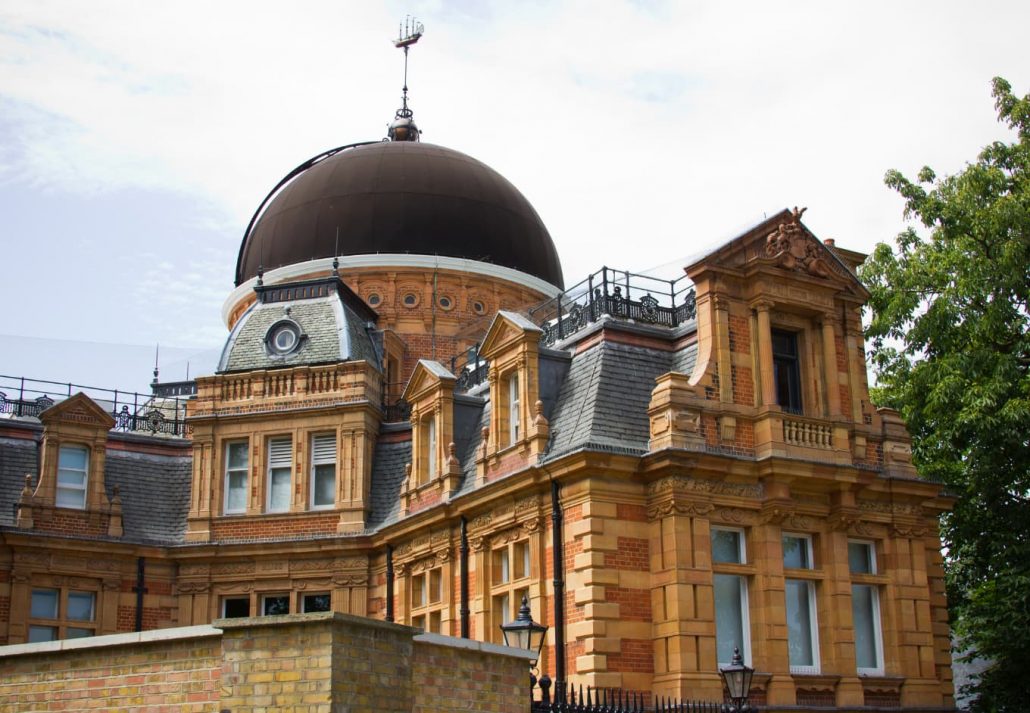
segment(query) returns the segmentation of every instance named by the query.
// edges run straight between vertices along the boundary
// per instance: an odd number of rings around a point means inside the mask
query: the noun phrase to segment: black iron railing
[[[479,354],[480,343],[476,343],[461,354],[451,358],[450,363],[451,372],[456,376],[456,389],[460,391],[466,391],[481,383],[487,378],[488,370],[488,363]]]
[[[59,402],[79,392],[84,393],[105,410],[115,419],[114,431],[187,436],[191,428],[185,421],[187,413],[187,399],[180,397],[163,397],[113,389],[107,389],[71,383],[4,375],[0,375],[0,415],[38,418],[42,412]]]
[[[696,303],[694,285],[685,275],[673,281],[604,267],[576,285],[529,310],[529,317],[542,328],[541,344],[548,347],[577,332],[606,315],[613,318],[672,328],[686,323],[696,318]]]
[[[671,698],[654,696],[646,692],[607,688],[567,687],[559,683],[551,696],[551,681],[545,678],[540,681],[541,699],[533,701],[531,705],[531,713],[722,713],[723,703],[710,701],[676,700]]]

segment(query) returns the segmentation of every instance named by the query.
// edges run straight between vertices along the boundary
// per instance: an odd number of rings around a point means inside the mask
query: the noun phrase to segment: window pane
[[[228,618],[241,618],[250,616],[250,602],[249,598],[228,598],[223,601],[223,617]]]
[[[872,546],[867,543],[848,542],[848,549],[849,569],[852,574],[869,574],[874,573],[872,550]]]
[[[808,546],[809,542],[807,538],[786,535],[782,537],[783,559],[783,566],[787,568],[803,568],[807,569],[812,567],[809,557]]]
[[[315,471],[313,501],[313,505],[317,507],[332,506],[335,504],[335,464],[330,465],[315,465]]]
[[[497,583],[506,583],[510,581],[510,560],[508,550],[506,546],[505,548],[495,551],[495,562]]]
[[[318,612],[326,612],[331,610],[331,594],[323,593],[321,594],[311,594],[303,596],[303,610],[305,613]]]
[[[798,580],[786,579],[785,586],[788,634],[789,662],[791,666],[815,666],[812,642],[812,628],[810,604],[811,588],[809,582]]]
[[[269,511],[284,511],[289,510],[291,490],[290,481],[291,471],[287,468],[277,468],[272,470],[270,474],[269,493]]]
[[[275,595],[273,596],[267,596],[263,598],[263,614],[267,616],[276,615],[282,615],[289,614],[289,595]]]
[[[56,640],[57,636],[57,631],[56,627],[39,626],[33,625],[29,627],[29,632],[28,643],[34,643],[43,642]]]
[[[712,545],[712,558],[714,562],[725,563],[742,563],[741,552],[741,533],[737,531],[712,529],[711,533]]]
[[[879,669],[878,643],[876,633],[876,607],[875,603],[876,593],[872,585],[852,585],[852,599],[856,654],[856,664],[859,669]]]
[[[82,447],[62,446],[59,451],[59,469],[69,469],[85,471],[87,467],[88,453],[87,449]]]
[[[41,619],[57,619],[58,595],[58,590],[41,589],[32,591],[31,602],[31,617]]]
[[[68,594],[67,609],[67,617],[69,620],[84,621],[93,621],[94,617],[94,607],[95,597],[94,593],[88,592],[71,592]]]
[[[741,576],[715,574],[714,579],[714,589],[716,620],[717,654],[718,662],[724,664],[731,663],[735,646],[743,656],[745,652],[744,639],[742,584]]]
[[[510,594],[504,594],[496,599],[496,605],[499,609],[501,623],[506,624],[512,621],[510,602]]]
[[[58,470],[58,485],[70,488],[76,488],[81,489],[85,487],[86,475],[84,471],[74,470]]]
[[[89,629],[73,627],[67,627],[65,631],[65,638],[70,639],[82,638],[94,636],[94,629]]]
[[[226,510],[232,512],[242,512],[246,510],[246,486],[247,476],[245,471],[230,473],[228,479],[228,488]]]
[[[56,491],[55,503],[57,507],[61,507],[83,509],[85,505],[85,489],[70,489],[63,487],[58,487]]]
[[[228,468],[233,469],[246,469],[248,465],[247,461],[248,445],[246,442],[229,443],[228,450]]]

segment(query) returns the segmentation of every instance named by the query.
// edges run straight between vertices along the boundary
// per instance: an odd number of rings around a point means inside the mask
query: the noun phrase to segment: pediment
[[[421,394],[430,389],[436,388],[443,384],[453,385],[456,377],[439,362],[422,359],[417,363],[407,384],[402,395],[405,400],[411,402],[417,394]]]
[[[47,409],[40,414],[40,420],[46,425],[65,422],[89,426],[93,426],[107,430],[113,428],[115,424],[115,418],[84,393],[80,392]]]
[[[757,268],[771,268],[789,275],[826,282],[836,288],[867,299],[869,294],[856,275],[832,249],[814,235],[800,220],[806,208],[782,211],[721,246],[687,268],[688,273],[711,266],[728,268],[746,274]]]
[[[531,339],[535,340],[539,338],[540,328],[530,322],[526,318],[514,313],[504,311],[500,311],[495,317],[485,336],[480,349],[480,353],[483,357],[488,359],[508,345],[526,339]]]

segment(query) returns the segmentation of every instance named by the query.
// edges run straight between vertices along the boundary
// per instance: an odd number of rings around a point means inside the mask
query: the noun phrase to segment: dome
[[[563,276],[555,247],[543,222],[526,198],[507,180],[485,164],[459,152],[431,144],[411,142],[378,142],[340,150],[320,160],[313,159],[277,192],[262,212],[260,207],[241,245],[236,271],[236,285],[256,276],[260,265],[266,270],[319,258],[376,253],[408,253],[470,259],[511,268],[539,278],[561,289]]]

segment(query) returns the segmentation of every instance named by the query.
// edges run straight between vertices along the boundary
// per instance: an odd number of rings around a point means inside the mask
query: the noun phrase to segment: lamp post
[[[506,646],[523,650],[533,655],[530,667],[530,673],[531,693],[537,682],[535,674],[536,666],[548,627],[533,621],[532,619],[527,595],[523,594],[519,613],[514,621],[500,625]],[[541,680],[541,687],[544,688],[544,679],[548,679],[546,689],[550,686],[549,678],[545,675]]]
[[[730,665],[724,668],[720,668],[720,672],[732,703],[723,707],[726,713],[747,713],[754,710],[750,705],[748,701],[752,678],[754,673],[754,669],[745,665],[738,648],[735,647],[733,657]]]

